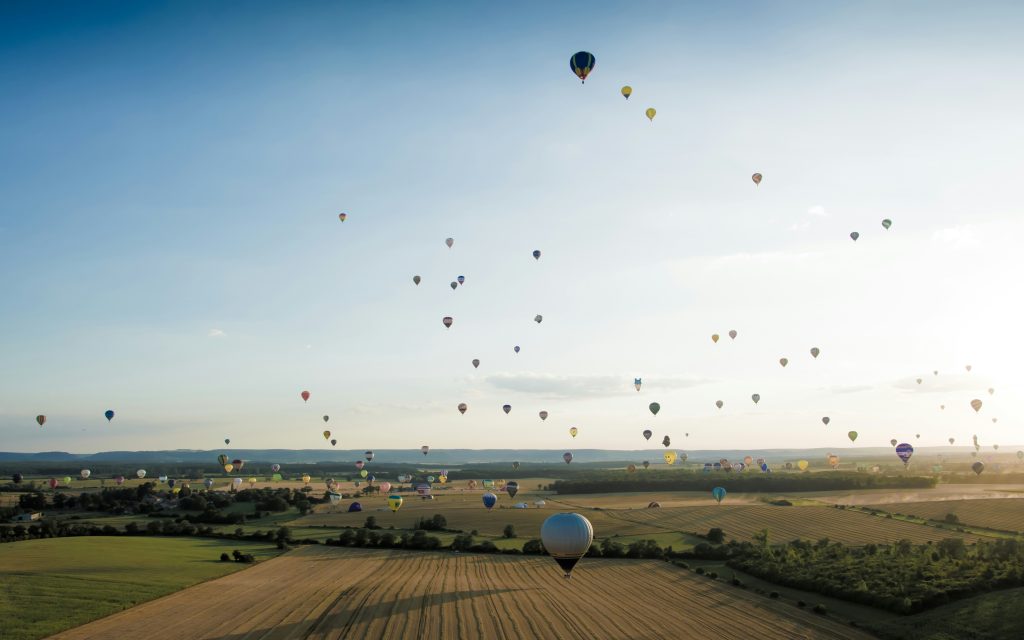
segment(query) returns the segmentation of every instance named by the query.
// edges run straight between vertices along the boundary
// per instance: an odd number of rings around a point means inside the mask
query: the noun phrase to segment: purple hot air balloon
[[[571,452],[567,452],[563,454],[563,459],[566,464],[572,463],[571,462],[573,458],[573,454]]]
[[[915,449],[908,443],[901,443],[896,446],[895,452],[903,462],[905,466],[909,464],[909,461]]]

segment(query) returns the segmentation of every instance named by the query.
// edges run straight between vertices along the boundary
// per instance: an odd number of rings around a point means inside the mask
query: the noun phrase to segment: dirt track
[[[563,579],[554,563],[546,557],[520,557],[306,547],[238,573],[188,589],[54,636],[61,639],[110,638],[253,640],[352,638],[524,638],[710,638],[738,634],[760,638],[868,638],[855,630],[818,616],[655,561],[583,560],[571,581]]]

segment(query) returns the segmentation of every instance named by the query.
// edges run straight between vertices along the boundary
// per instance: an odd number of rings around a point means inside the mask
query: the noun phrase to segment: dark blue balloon
[[[483,503],[486,508],[490,509],[496,504],[497,500],[497,496],[490,492],[486,492],[482,497]]]
[[[358,512],[362,511],[362,507],[360,503],[358,502],[354,502],[348,507],[348,512]]]
[[[115,414],[116,413],[112,410],[107,410],[104,414],[107,420],[111,421]]]
[[[762,463],[760,467],[763,472],[767,472],[769,468],[767,464],[768,463]]]

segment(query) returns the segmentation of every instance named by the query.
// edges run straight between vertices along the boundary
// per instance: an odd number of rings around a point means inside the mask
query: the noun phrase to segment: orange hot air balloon
[[[752,176],[752,180],[755,184],[758,187],[761,182],[763,178],[763,177],[761,173],[754,173]]]
[[[713,334],[711,337],[712,341],[716,344],[719,340],[719,335],[717,334]]]
[[[970,403],[971,407],[976,411],[974,412],[979,412],[983,405],[982,401],[979,399],[973,399]]]

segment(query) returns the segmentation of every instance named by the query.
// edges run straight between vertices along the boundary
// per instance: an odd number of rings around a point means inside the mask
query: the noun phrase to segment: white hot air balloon
[[[541,537],[544,548],[565,572],[565,577],[570,579],[573,568],[589,549],[593,541],[593,527],[588,519],[578,513],[560,513],[547,518],[541,526]]]

